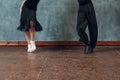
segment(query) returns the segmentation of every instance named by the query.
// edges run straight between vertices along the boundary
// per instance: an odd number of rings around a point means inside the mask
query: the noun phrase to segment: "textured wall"
[[[37,16],[38,20],[41,24],[42,25],[44,30],[42,32],[38,32],[36,36],[37,40],[47,41],[66,40],[64,41],[78,40],[78,36],[76,30],[76,25],[77,15],[78,5],[77,0],[41,0],[39,5],[38,6]],[[93,0],[93,3],[95,7],[98,22],[99,30],[99,40],[120,40],[120,5],[119,7],[120,0]],[[13,0],[15,1],[9,0],[0,0],[0,41],[8,41],[21,40],[25,40],[24,35],[24,33],[16,30],[16,29],[19,24],[19,20],[20,16],[19,11],[19,7],[22,1],[23,0]]]

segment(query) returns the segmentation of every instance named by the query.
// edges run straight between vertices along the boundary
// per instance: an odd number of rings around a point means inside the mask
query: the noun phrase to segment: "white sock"
[[[35,51],[36,50],[36,46],[35,41],[31,41],[32,51]]]
[[[31,49],[31,44],[28,44],[28,50],[26,51],[31,52],[32,52]]]

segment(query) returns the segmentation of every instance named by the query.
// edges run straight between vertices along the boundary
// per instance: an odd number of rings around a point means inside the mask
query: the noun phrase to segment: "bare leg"
[[[35,29],[33,28],[30,29],[31,36],[31,40],[34,41],[35,41]]]
[[[36,50],[35,39],[35,32],[36,32],[34,27],[35,25],[35,24],[32,20],[30,23],[31,28],[30,28],[31,40],[31,45],[32,49],[31,47],[32,51],[32,52]]]
[[[34,41],[35,41],[35,32],[36,32],[34,27],[35,25],[35,24],[32,20],[30,23],[31,29],[30,30],[31,36],[31,40]]]
[[[28,44],[27,45],[28,47],[27,52],[32,52],[31,45],[31,41],[30,43],[31,39],[30,31],[26,31],[25,34],[26,40]]]
[[[30,33],[31,32],[27,31],[25,33],[26,40],[29,45],[30,43],[30,39],[31,35],[30,37]]]
[[[28,44],[28,52],[32,52],[36,50],[35,39],[35,28],[34,27],[35,25],[33,21],[31,21],[30,24],[31,28],[29,29],[30,30],[25,32],[26,40]]]

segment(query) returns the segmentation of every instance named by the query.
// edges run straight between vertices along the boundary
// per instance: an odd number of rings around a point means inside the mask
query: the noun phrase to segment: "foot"
[[[28,44],[28,47],[27,52],[32,52],[31,45],[32,44]]]
[[[36,49],[35,41],[31,41],[31,47],[32,51],[35,51]]]
[[[89,54],[93,53],[93,49],[90,45],[86,45],[85,48],[85,54]]]

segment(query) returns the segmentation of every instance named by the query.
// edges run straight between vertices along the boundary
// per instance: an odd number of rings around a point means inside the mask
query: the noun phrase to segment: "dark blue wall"
[[[37,40],[44,41],[57,41],[61,40],[70,41],[75,41],[79,38],[76,31],[76,23],[77,17],[78,5],[77,0],[41,0],[38,6],[37,16],[38,20],[41,24],[42,25],[44,30],[42,32],[38,32],[36,36]],[[120,5],[119,7],[120,0],[93,0],[93,3],[95,7],[98,24],[99,30],[99,40],[112,40],[116,41],[120,40]],[[8,41],[25,40],[24,35],[24,33],[16,30],[19,24],[19,20],[20,16],[19,12],[19,8],[22,1],[23,0],[13,0],[15,1],[9,0],[0,0],[0,41]]]

